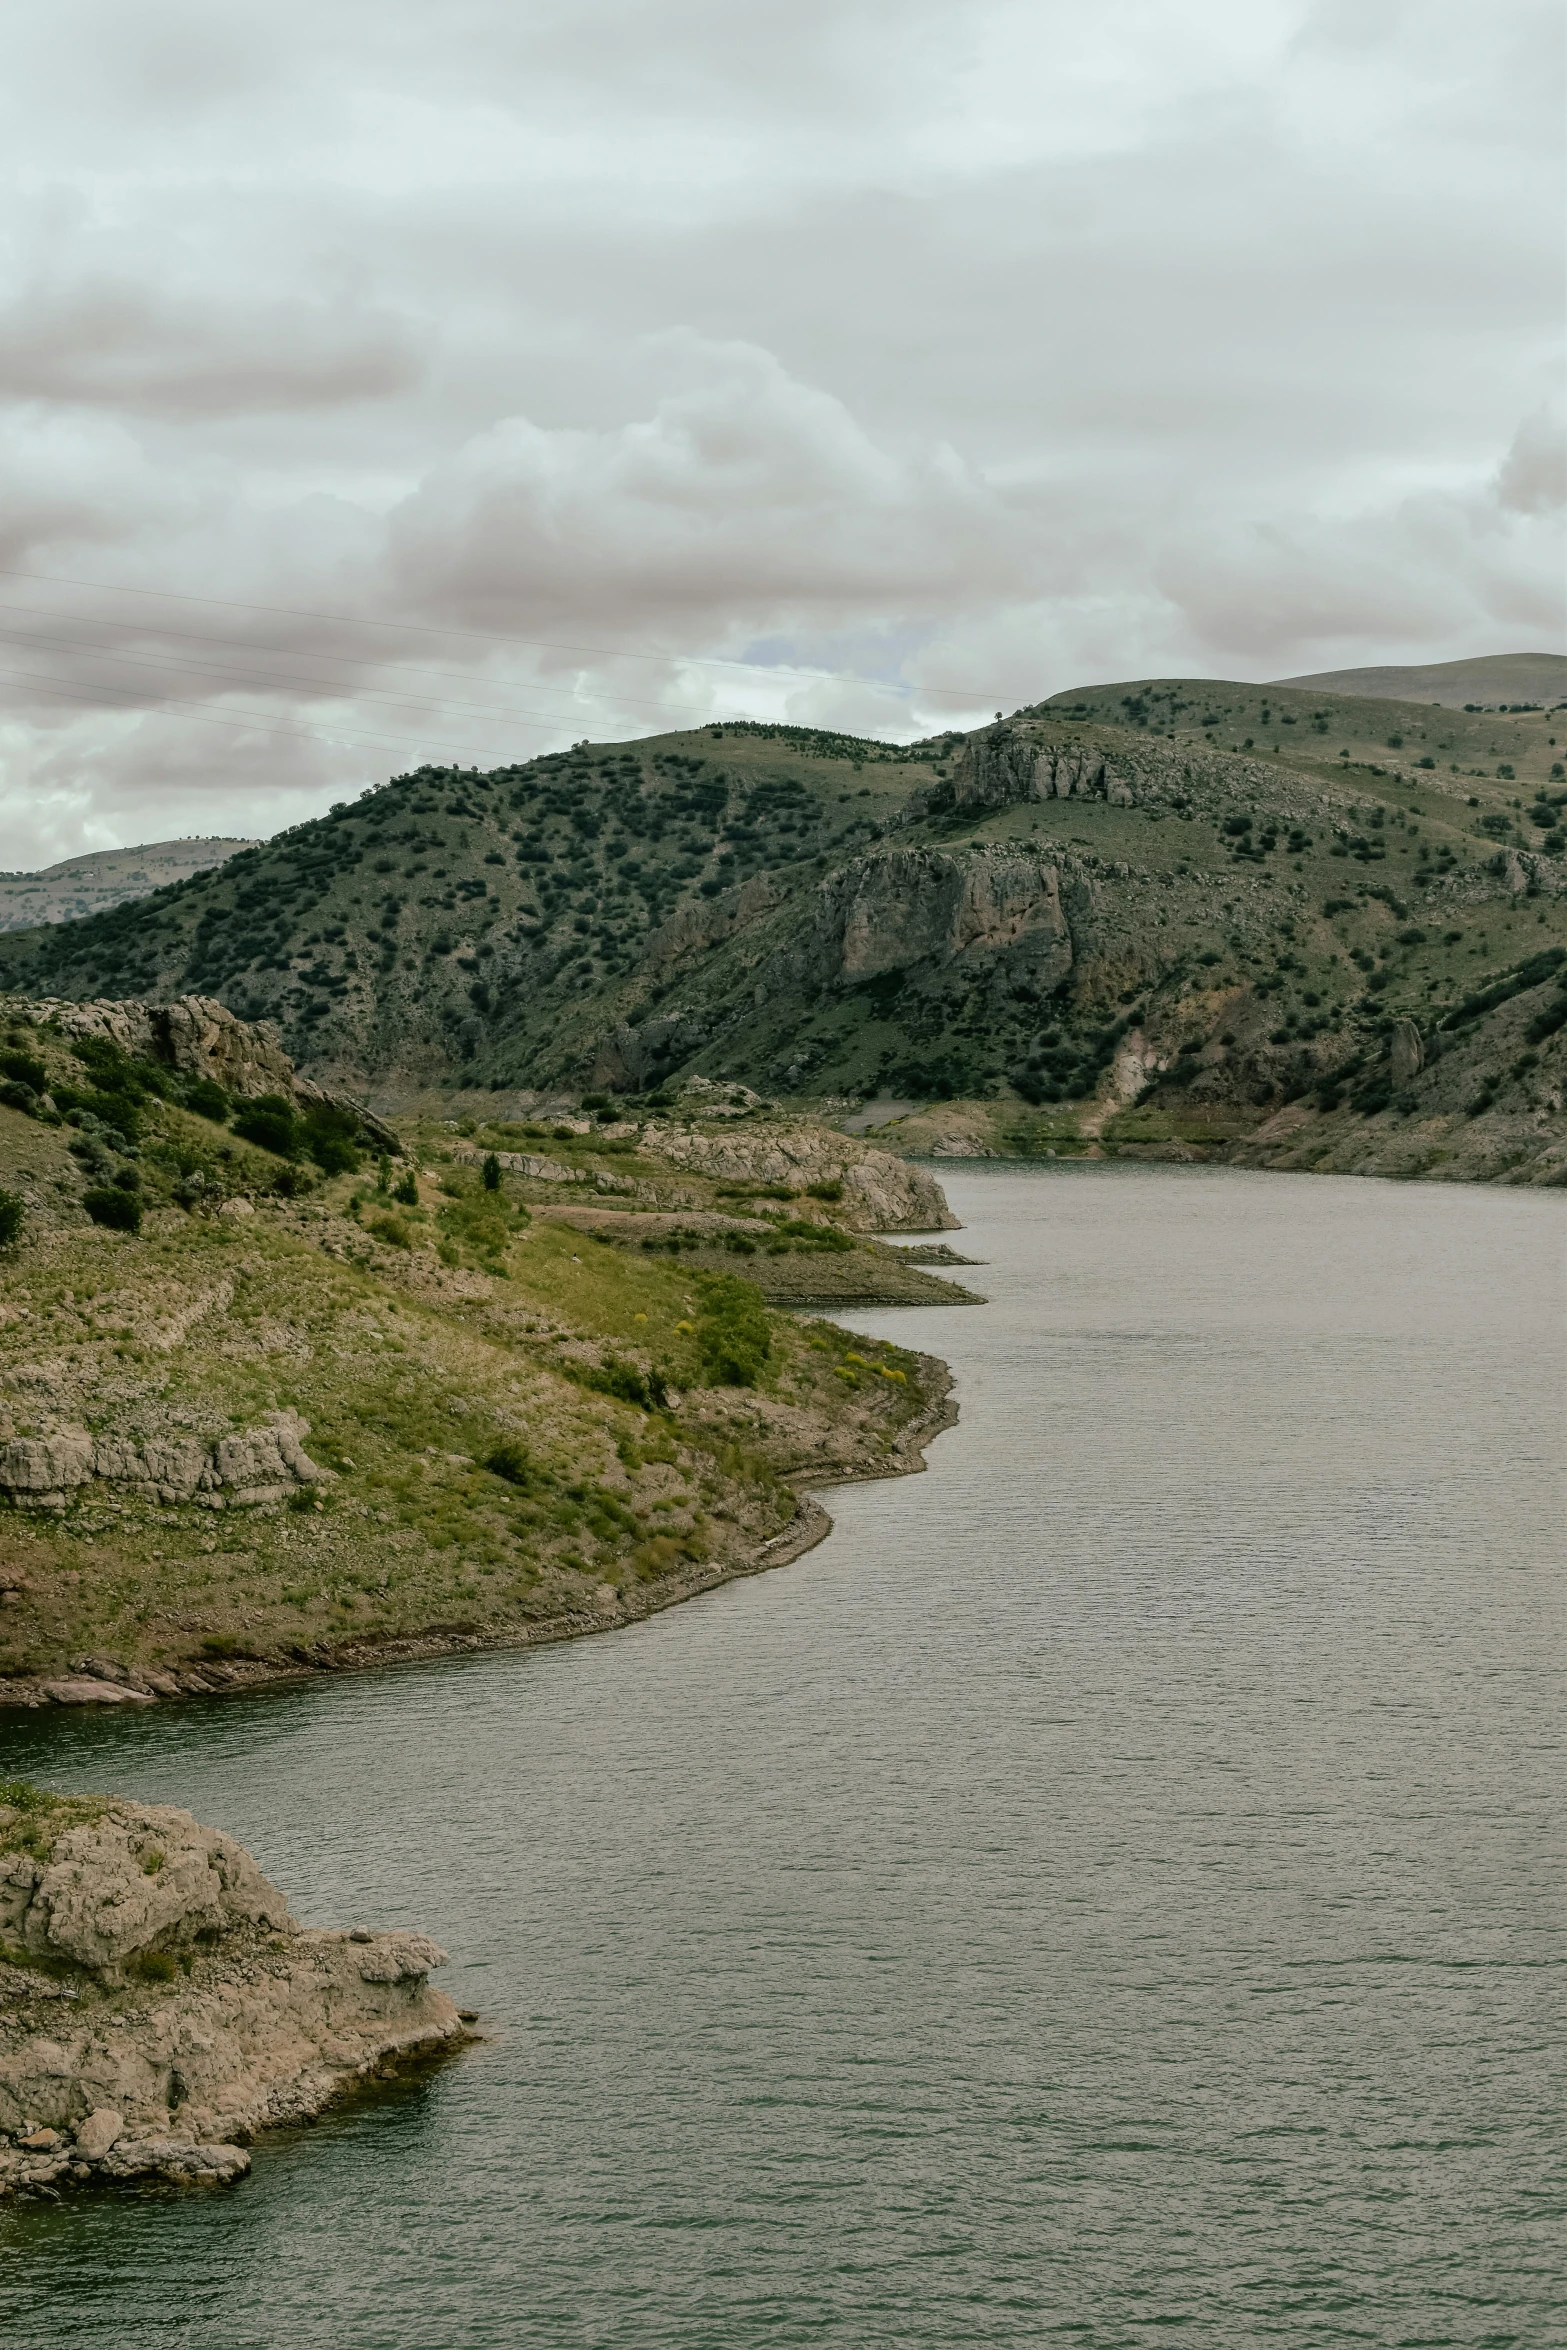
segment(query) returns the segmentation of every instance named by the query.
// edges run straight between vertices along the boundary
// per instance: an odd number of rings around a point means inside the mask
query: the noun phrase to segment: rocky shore
[[[464,2043],[470,2021],[427,1979],[446,1954],[423,1933],[306,1929],[243,1847],[179,1809],[96,1797],[59,1797],[21,1782],[0,1783],[0,2197],[52,2193],[97,2180],[229,2184],[249,2170],[248,2142],[260,2131],[309,2119],[355,2086]]]

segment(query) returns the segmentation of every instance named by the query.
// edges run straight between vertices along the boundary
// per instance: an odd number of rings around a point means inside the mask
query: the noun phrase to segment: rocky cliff
[[[259,2130],[308,2118],[357,2082],[461,2042],[467,2035],[458,2011],[427,1979],[446,1955],[422,1933],[308,1930],[241,1845],[177,1808],[93,1798],[58,1798],[13,1781],[0,1802],[0,2197],[105,2178],[229,2182],[250,2168],[244,2144]]]

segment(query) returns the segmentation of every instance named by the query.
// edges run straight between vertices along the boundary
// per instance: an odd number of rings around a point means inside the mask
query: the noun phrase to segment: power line
[[[39,584],[68,585],[96,592],[143,596],[213,608],[264,612],[274,616],[316,620],[344,626],[447,637],[499,646],[581,653],[607,660],[622,659],[738,670],[752,676],[776,677],[781,673],[765,664],[674,652],[647,653],[554,640],[533,640],[415,621],[393,621],[170,591],[83,580],[68,575],[46,575],[0,567],[0,576]],[[923,686],[900,689],[933,698],[957,701],[969,708],[983,706],[986,696],[970,691]],[[809,680],[850,684],[886,691],[885,683],[852,673],[815,670],[793,672]]]

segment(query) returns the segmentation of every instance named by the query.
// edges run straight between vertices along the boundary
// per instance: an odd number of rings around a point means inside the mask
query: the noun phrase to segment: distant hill
[[[1275,682],[1291,687],[1359,697],[1409,701],[1460,709],[1473,705],[1494,711],[1528,703],[1546,707],[1567,702],[1567,656],[1549,653],[1518,653],[1421,666],[1367,668],[1286,678]]]
[[[1536,1054],[1524,1035],[1567,945],[1567,721],[1539,710],[1514,715],[1221,680],[1141,678],[1058,695],[989,726],[902,746],[794,726],[735,723],[550,755],[491,771],[428,767],[133,904],[0,939],[0,988],[69,997],[206,995],[279,1026],[293,1056],[319,1082],[385,1103],[414,1094],[582,1091],[645,1100],[692,1074],[806,1102],[989,1100],[1044,1149],[1097,1133],[1115,1102],[1140,1101],[1182,1149],[1232,1143],[1308,1095],[1364,1120],[1440,1081],[1445,1116],[1542,1118],[1513,1145],[1532,1167],[1563,1115],[1565,1035]],[[1413,1088],[1391,1084],[1388,1042],[1403,1023],[1427,1040],[1450,1018],[1465,1045]]]
[[[0,932],[70,921],[103,911],[213,867],[254,843],[242,838],[214,837],[168,841],[80,855],[37,871],[0,873]]]

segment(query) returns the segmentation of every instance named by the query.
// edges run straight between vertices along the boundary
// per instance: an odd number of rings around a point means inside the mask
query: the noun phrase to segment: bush
[[[655,1370],[645,1371],[611,1356],[602,1366],[587,1369],[581,1373],[581,1384],[647,1411],[664,1408],[667,1403],[667,1391],[661,1374]]]
[[[48,1078],[44,1065],[30,1055],[16,1052],[0,1053],[0,1073],[3,1077],[27,1088],[34,1094],[40,1096],[48,1090]]]
[[[808,1196],[824,1202],[834,1202],[841,1201],[844,1191],[843,1181],[835,1178],[813,1183],[807,1186]]]
[[[481,1171],[483,1187],[486,1191],[495,1192],[499,1190],[501,1185],[501,1169],[497,1156],[492,1152],[485,1157]]]
[[[388,1214],[375,1217],[369,1221],[367,1228],[370,1233],[387,1245],[406,1250],[413,1248],[412,1236],[406,1224],[399,1218]]]
[[[141,1980],[151,1983],[167,1983],[175,1980],[179,1971],[178,1964],[173,1956],[164,1952],[147,1951],[139,1954],[132,1963],[134,1972]]]
[[[416,1178],[411,1168],[405,1172],[393,1189],[392,1196],[400,1204],[411,1206],[418,1205],[419,1196]]]
[[[299,1156],[301,1140],[299,1124],[292,1105],[281,1095],[263,1095],[245,1103],[233,1119],[233,1130],[242,1139],[286,1159],[295,1159]]]
[[[0,1248],[7,1248],[15,1245],[19,1238],[25,1221],[26,1209],[23,1198],[8,1190],[0,1190]]]
[[[359,1130],[357,1118],[350,1113],[325,1103],[317,1103],[307,1109],[301,1122],[305,1149],[312,1160],[328,1175],[357,1172],[360,1163],[355,1144]]]
[[[696,1329],[703,1371],[709,1384],[755,1387],[771,1352],[770,1332],[761,1293],[750,1283],[731,1275],[708,1275],[700,1279],[703,1305]]]
[[[39,1108],[39,1095],[23,1081],[8,1078],[0,1082],[0,1103],[29,1116],[36,1116]]]
[[[184,1106],[195,1114],[218,1124],[226,1123],[232,1107],[230,1097],[223,1087],[209,1077],[196,1080],[186,1088]]]
[[[515,1441],[506,1440],[491,1450],[483,1464],[486,1470],[514,1486],[527,1487],[532,1481],[532,1465],[526,1450]]]
[[[139,1232],[143,1213],[142,1202],[138,1196],[116,1186],[100,1186],[88,1189],[83,1196],[83,1208],[94,1223],[107,1228],[133,1233]]]

